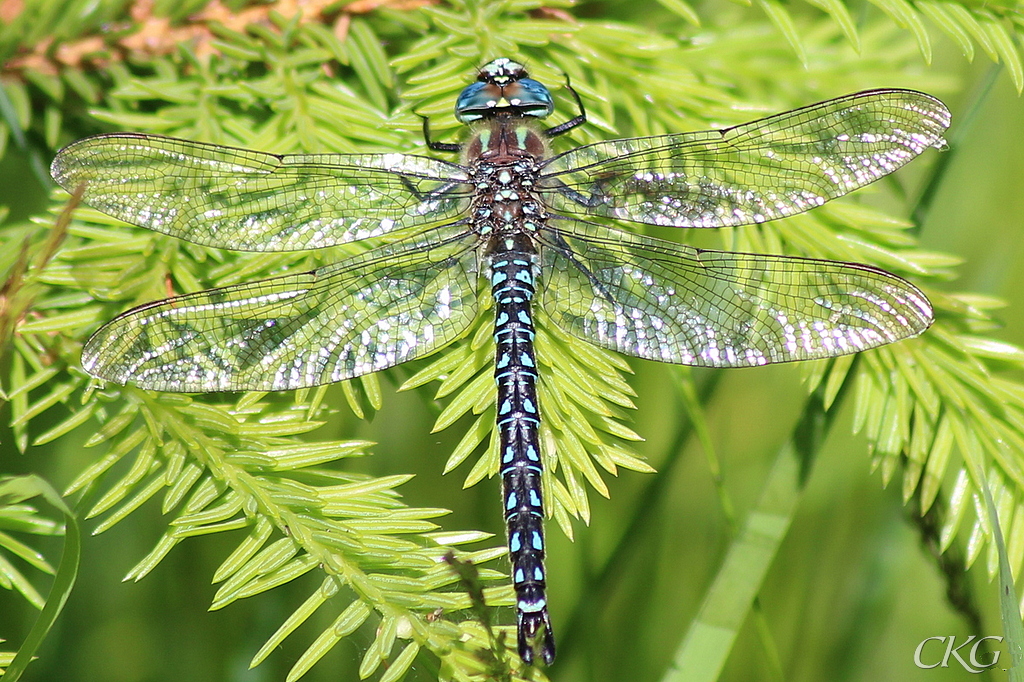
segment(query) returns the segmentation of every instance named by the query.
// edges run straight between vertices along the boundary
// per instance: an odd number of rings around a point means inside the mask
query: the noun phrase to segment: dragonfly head
[[[456,100],[455,115],[460,122],[465,123],[487,118],[493,118],[501,114],[511,114],[544,118],[553,112],[553,101],[549,90],[541,83],[529,78],[524,66],[507,58],[498,58],[481,68],[476,82],[466,87]]]

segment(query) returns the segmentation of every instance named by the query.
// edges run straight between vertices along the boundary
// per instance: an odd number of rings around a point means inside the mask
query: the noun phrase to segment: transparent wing
[[[893,172],[929,147],[943,147],[942,133],[950,123],[950,113],[940,101],[923,93],[906,90],[874,90],[838,98],[727,129],[616,140],[584,146],[552,158],[543,172],[545,200],[555,211],[583,216],[596,215],[655,225],[711,228],[764,222],[808,210]]]
[[[705,251],[573,220],[555,220],[542,237],[542,269],[544,281],[539,303],[556,325],[575,337],[636,357],[695,366],[734,367],[831,357],[860,351],[921,334],[932,322],[932,307],[922,292],[901,278],[869,266],[804,258]]]
[[[333,382],[380,370],[430,353],[458,337],[470,325],[478,309],[476,235],[466,233],[464,226],[445,226],[408,240],[383,247],[315,271],[201,292],[160,301],[132,309],[103,327],[85,344],[82,365],[94,377],[160,391],[191,392],[248,390],[259,391],[295,389]]]
[[[114,134],[85,138],[60,150],[51,165],[51,176],[68,192],[86,182],[84,202],[118,219],[198,244],[229,249],[253,251],[287,251],[321,248],[392,232],[407,227],[453,218],[466,208],[470,191],[464,167],[425,157],[397,154],[319,155],[279,155],[143,134]]]

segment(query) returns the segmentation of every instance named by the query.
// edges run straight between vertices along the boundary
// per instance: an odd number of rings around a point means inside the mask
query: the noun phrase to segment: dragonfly
[[[84,187],[84,202],[117,219],[201,245],[241,251],[270,252],[321,249],[367,239],[372,248],[311,271],[182,295],[133,308],[100,328],[85,344],[81,364],[94,378],[168,392],[269,391],[300,389],[358,377],[433,353],[466,334],[482,309],[493,307],[494,373],[502,498],[516,608],[518,654],[525,664],[552,664],[556,651],[546,592],[542,472],[554,454],[541,449],[534,311],[569,336],[637,358],[701,367],[743,367],[841,356],[920,335],[934,320],[929,299],[913,284],[873,266],[798,257],[703,250],[617,228],[614,221],[678,228],[716,228],[756,224],[800,213],[880,179],[932,147],[942,149],[951,114],[938,99],[909,89],[879,89],[852,94],[729,128],[596,142],[555,154],[552,140],[587,121],[581,97],[565,82],[580,112],[562,124],[546,127],[541,121],[555,110],[551,91],[511,58],[497,58],[484,66],[455,101],[455,117],[469,128],[461,144],[432,141],[426,119],[422,129],[431,151],[460,153],[458,161],[399,153],[280,155],[146,134],[118,133],[85,138],[60,150],[50,167],[53,178],[68,191]]]

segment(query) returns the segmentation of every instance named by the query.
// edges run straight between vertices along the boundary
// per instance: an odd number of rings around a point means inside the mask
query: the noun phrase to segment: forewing
[[[150,135],[116,134],[85,138],[60,150],[51,165],[51,176],[69,192],[85,182],[84,202],[118,219],[198,244],[229,249],[253,251],[288,251],[321,248],[392,232],[407,227],[453,218],[466,208],[470,190],[463,167],[431,158],[399,154],[355,154],[279,155]]]
[[[257,391],[296,389],[342,380],[377,371],[433,352],[464,333],[476,315],[478,295],[476,237],[461,226],[448,226],[390,246],[385,246],[316,271],[201,292],[160,301],[128,311],[100,329],[85,345],[81,364],[93,377],[168,392]]]
[[[557,212],[602,216],[655,225],[714,228],[763,222],[805,211],[872,182],[897,169],[929,147],[943,147],[942,133],[950,123],[950,113],[938,99],[910,90],[874,90],[842,97],[727,129],[608,141],[581,147],[552,158],[543,172],[545,200]]]
[[[920,334],[932,323],[932,307],[922,292],[905,280],[870,266],[794,257],[705,251],[577,221],[557,220],[543,235],[542,270],[544,277],[539,304],[558,327],[583,340],[636,357],[694,366],[733,367],[832,357],[876,347]]]

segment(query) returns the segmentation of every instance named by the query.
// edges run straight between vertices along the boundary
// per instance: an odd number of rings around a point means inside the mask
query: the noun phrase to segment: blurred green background
[[[929,636],[1001,635],[996,590],[986,571],[986,553],[966,576],[969,604],[981,613],[981,633],[948,603],[946,577],[921,539],[911,506],[903,505],[898,476],[887,488],[871,465],[867,438],[851,434],[852,400],[845,401],[817,458],[790,528],[719,680],[964,680],[970,676],[958,665],[921,671],[913,662],[914,647]],[[788,88],[786,78],[804,79],[792,88],[807,103],[806,90],[834,97],[848,81],[863,87],[907,86],[933,90],[954,111],[949,165],[918,234],[922,248],[961,256],[958,281],[932,285],[1001,297],[1009,304],[995,314],[1002,327],[991,336],[1024,346],[1024,108],[1011,76],[980,52],[970,64],[951,41],[930,25],[934,60],[926,66],[909,32],[901,31],[874,5],[850,2],[850,11],[865,32],[882,24],[899,34],[888,47],[907,51],[906,67],[871,82],[869,74],[882,72],[877,54],[850,55],[842,35],[820,41],[815,37],[830,20],[809,5],[791,7],[798,32],[807,37],[810,68],[804,69],[762,7],[712,0],[693,5],[703,24],[697,29],[655,2],[593,2],[547,8],[526,3],[505,10],[556,21],[621,22],[643,35],[671,36],[699,56],[703,46],[738,40],[734,68],[742,69],[762,51],[772,56],[739,88],[745,98]],[[704,450],[691,432],[672,367],[631,360],[637,407],[631,427],[646,439],[635,447],[660,473],[606,476],[611,499],[593,495],[590,525],[576,521],[574,543],[549,523],[549,585],[552,614],[561,649],[549,677],[558,680],[661,680],[730,544],[728,526]],[[163,533],[168,519],[151,502],[106,533],[85,539],[80,575],[70,602],[23,679],[71,682],[283,680],[298,656],[331,620],[319,615],[254,670],[246,670],[251,656],[321,579],[314,574],[211,614],[211,574],[238,543],[241,532],[192,539],[179,546],[142,582],[119,582]],[[466,419],[437,434],[429,433],[441,406],[431,388],[395,392],[418,366],[385,372],[383,408],[367,421],[352,416],[338,386],[327,394],[338,413],[310,438],[360,438],[377,442],[370,456],[343,465],[374,476],[415,473],[399,491],[410,506],[447,507],[454,513],[438,521],[447,529],[478,528],[503,536],[496,478],[462,490],[466,469],[442,475],[443,464],[471,421]],[[697,387],[709,387],[705,413],[728,493],[741,523],[757,500],[772,461],[799,418],[806,393],[798,366],[692,373]],[[18,452],[10,428],[0,433],[0,469],[4,474],[39,473],[60,490],[98,455],[82,447],[91,425],[53,443]],[[29,216],[45,216],[50,203],[27,152],[10,140],[0,163],[0,203],[8,207],[6,248],[17,249]],[[336,22],[347,10],[385,37],[383,51],[393,59],[417,36],[418,24],[399,18],[427,10],[394,7],[364,14],[335,2],[323,14]],[[356,680],[358,661],[373,638],[372,627],[343,640],[303,680]],[[15,650],[37,613],[18,593],[0,589],[0,649]],[[857,199],[905,219],[937,152],[931,152],[899,175],[909,199],[888,192]],[[80,101],[64,118],[58,142],[116,127],[89,117]],[[85,27],[87,34],[102,36],[132,22],[127,2],[110,4],[108,21]],[[430,663],[415,662],[406,679],[436,679]],[[43,157],[42,123],[34,119],[28,145]],[[979,678],[1003,680],[1009,659],[1004,646],[1000,665]],[[8,61],[33,49],[7,37]],[[55,561],[58,540],[30,541]],[[26,81],[28,65],[7,68],[4,79]],[[36,434],[64,417],[55,412],[32,426]],[[481,37],[478,63],[492,56],[493,43]],[[435,9],[456,15],[476,11],[454,3]],[[776,83],[770,76],[772,60],[789,65]],[[339,77],[361,92],[350,69],[342,65]],[[829,59],[813,52],[819,42],[833,51]],[[840,61],[843,75],[829,82],[830,68]],[[790,95],[765,95],[762,102],[789,101]],[[962,554],[967,534],[962,530],[953,547]],[[435,17],[429,28],[441,35],[443,22]],[[707,87],[730,88],[710,75]],[[1009,367],[1005,375],[1019,382],[1020,372]],[[46,579],[32,577],[45,595]],[[558,43],[553,32],[537,40]]]

